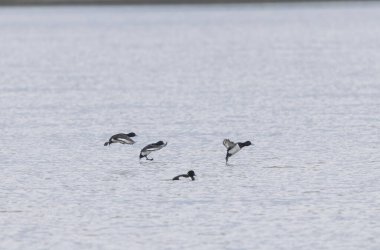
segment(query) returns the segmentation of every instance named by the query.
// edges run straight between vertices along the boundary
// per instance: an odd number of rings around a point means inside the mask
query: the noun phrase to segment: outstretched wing
[[[155,144],[157,148],[156,149],[153,150],[159,150],[167,146],[167,142],[163,144],[158,146],[158,148],[157,145],[158,144]]]
[[[165,144],[161,145],[158,146],[156,143],[150,144],[143,148],[142,151],[150,151],[150,152],[159,150],[166,146],[167,145],[167,141]]]
[[[130,138],[126,135],[128,134],[121,133],[119,133],[114,135],[110,138]]]
[[[127,134],[119,133],[121,134],[117,134],[111,137],[111,139],[117,140],[123,143],[132,144],[136,143],[135,142],[134,140],[130,138]]]
[[[142,152],[147,151],[151,151],[158,150],[153,146],[156,144],[150,144],[146,146],[140,151]]]
[[[236,145],[236,144],[228,139],[224,139],[223,141],[223,145],[228,149]]]

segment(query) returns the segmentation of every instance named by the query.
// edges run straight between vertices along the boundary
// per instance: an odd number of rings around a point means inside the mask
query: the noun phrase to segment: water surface
[[[318,249],[378,249],[380,232],[380,149],[380,53],[379,4],[346,3],[342,4],[217,5],[205,6],[21,7],[0,9],[0,126],[2,132],[0,154],[0,249]],[[224,138],[239,141],[251,140],[255,145],[244,149],[230,159],[231,166],[224,165],[225,150],[222,144]],[[152,155],[155,161],[138,163],[139,150],[147,144],[159,140],[169,141],[167,147]],[[132,131],[138,134],[136,145],[102,145],[112,134]],[[196,182],[173,182],[168,179],[194,169],[198,177]]]

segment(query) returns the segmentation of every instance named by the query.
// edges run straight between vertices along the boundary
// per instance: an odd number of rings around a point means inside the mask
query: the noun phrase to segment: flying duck
[[[150,144],[146,146],[141,150],[139,158],[140,159],[145,157],[148,160],[152,161],[153,159],[154,158],[149,159],[147,156],[154,151],[160,150],[161,149],[167,145],[167,141],[165,144],[163,141],[158,141],[158,142]]]
[[[228,162],[228,158],[232,156],[241,150],[243,147],[251,145],[251,142],[249,141],[247,141],[243,143],[240,142],[236,143],[233,142],[228,139],[224,139],[223,141],[223,145],[227,148],[226,160],[226,164]]]
[[[193,181],[195,180],[194,176],[196,176],[195,172],[193,170],[189,170],[191,171],[187,171],[189,172],[186,174],[179,175],[173,178],[172,180],[180,180],[181,178],[183,179],[187,178],[191,178],[192,182]]]
[[[111,145],[113,143],[129,144],[133,144],[136,142],[130,138],[136,136],[136,134],[132,132],[127,134],[119,133],[121,134],[116,134],[110,137],[109,141],[104,143],[104,146]]]

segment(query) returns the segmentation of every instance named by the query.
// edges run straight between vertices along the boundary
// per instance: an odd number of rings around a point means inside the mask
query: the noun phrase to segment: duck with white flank
[[[193,181],[195,180],[194,176],[196,176],[195,172],[193,170],[189,170],[191,171],[187,171],[189,172],[186,174],[179,175],[173,178],[172,180],[179,180],[184,179],[191,178],[192,182]]]
[[[141,150],[139,158],[140,159],[145,157],[148,160],[152,161],[153,159],[154,158],[149,159],[147,156],[154,151],[160,150],[161,149],[167,145],[167,141],[165,144],[163,141],[158,141],[158,142],[150,144],[146,146]]]
[[[227,149],[226,159],[226,163],[228,162],[228,158],[232,156],[238,152],[244,147],[246,146],[250,146],[251,144],[250,140],[243,143],[240,142],[236,143],[233,142],[228,139],[224,139],[223,144]]]
[[[136,136],[136,134],[132,132],[131,133],[125,134],[122,133],[111,136],[108,142],[105,142],[104,146],[111,145],[113,143],[129,144],[133,144],[136,142],[130,138]]]

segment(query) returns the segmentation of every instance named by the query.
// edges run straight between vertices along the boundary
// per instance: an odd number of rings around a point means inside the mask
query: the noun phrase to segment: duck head
[[[193,170],[189,170],[191,171],[188,171],[188,175],[191,177],[192,177],[196,176],[195,172]]]
[[[133,137],[138,136],[133,132],[129,133],[126,135],[129,137]]]

